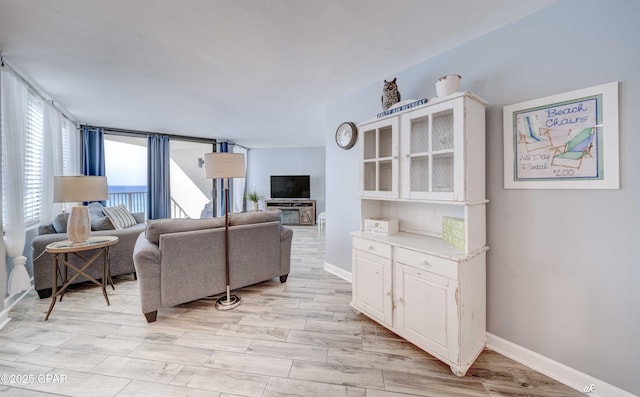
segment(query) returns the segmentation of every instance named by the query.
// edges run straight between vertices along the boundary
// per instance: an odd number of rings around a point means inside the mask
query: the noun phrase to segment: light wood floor
[[[351,284],[324,271],[324,236],[312,227],[296,227],[294,234],[292,271],[286,284],[281,284],[277,279],[237,291],[243,305],[231,311],[221,312],[214,308],[215,300],[203,300],[160,311],[157,323],[147,324],[139,308],[137,282],[124,278],[116,280],[116,291],[109,290],[111,305],[107,307],[98,287],[82,286],[71,291],[57,304],[47,322],[43,321],[50,299],[40,300],[33,291],[10,312],[12,321],[0,331],[0,376],[0,392],[2,396],[210,396],[228,397],[235,396],[276,397],[289,396],[358,397],[461,396],[523,396],[540,397],[581,395],[568,387],[494,352],[484,351],[464,379],[453,376],[447,366],[351,309]]]

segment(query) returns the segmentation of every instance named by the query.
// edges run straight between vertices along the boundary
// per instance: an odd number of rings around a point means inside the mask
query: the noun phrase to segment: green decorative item
[[[464,220],[462,219],[444,216],[442,219],[443,222],[442,229],[443,240],[448,243],[462,250],[466,249],[465,248],[465,237]]]
[[[253,206],[255,211],[259,210],[258,209],[258,204],[261,199],[265,196],[260,195],[257,191],[253,191],[246,194],[245,197],[246,200],[253,202]]]

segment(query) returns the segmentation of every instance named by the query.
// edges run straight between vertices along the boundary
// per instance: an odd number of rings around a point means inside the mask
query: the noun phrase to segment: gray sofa
[[[133,258],[138,278],[141,308],[148,322],[156,321],[158,309],[166,308],[191,301],[226,292],[224,232],[224,218],[207,219],[171,219],[150,221],[145,232],[139,236],[134,249]],[[229,225],[230,288],[235,289],[262,282],[278,276],[285,283],[290,270],[291,247],[293,229],[281,225],[279,211],[263,211],[229,215]]]
[[[112,276],[131,274],[135,275],[135,269],[133,261],[133,250],[138,235],[145,230],[145,213],[132,213],[138,223],[133,226],[120,230],[115,230],[108,218],[102,212],[102,205],[98,203],[91,203],[89,207],[92,229],[91,235],[103,235],[118,236],[119,242],[110,248],[110,270]],[[66,230],[66,217],[61,214],[56,217],[51,225],[41,226],[39,230],[39,235],[32,240],[33,258],[34,287],[41,299],[50,297],[52,292],[52,273],[53,255],[44,252],[47,245],[51,243],[67,239]],[[87,270],[88,274],[97,279],[102,278],[100,266],[90,266]],[[70,262],[77,266],[82,264],[81,260],[73,255],[69,255]],[[81,276],[75,280],[73,284],[87,281],[87,277]],[[94,251],[87,251],[85,257],[90,257]]]

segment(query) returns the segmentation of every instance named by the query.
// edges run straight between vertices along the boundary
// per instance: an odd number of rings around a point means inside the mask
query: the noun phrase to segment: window
[[[3,226],[6,230],[8,215],[13,215],[12,220],[19,224],[21,219],[25,228],[31,228],[41,223],[48,223],[51,219],[41,219],[51,217],[53,205],[48,197],[53,191],[52,183],[53,175],[78,175],[80,168],[80,150],[79,135],[74,123],[66,118],[52,105],[47,104],[37,92],[32,89],[15,73],[2,68],[2,108],[0,112],[2,121],[2,183],[3,191],[2,200]],[[44,124],[48,116],[54,117],[49,119],[48,128]],[[16,217],[20,212],[23,217]],[[18,188],[21,194],[17,194]],[[8,209],[14,212],[8,213]]]
[[[38,224],[40,219],[40,200],[41,192],[40,187],[41,183],[43,139],[43,100],[35,93],[31,89],[27,90],[26,105],[24,116],[24,151],[23,166],[24,182],[23,186],[24,192],[24,223],[27,228]],[[3,174],[3,200],[2,204],[3,214],[3,220],[7,218],[6,197],[10,193],[5,183],[7,178]],[[3,173],[12,172],[8,168],[6,160],[3,158]],[[7,137],[5,133],[6,128],[3,128],[3,147],[5,146]],[[3,157],[7,155],[5,150],[3,150]]]
[[[170,145],[170,184],[171,218],[192,218],[213,217],[215,214],[212,202],[214,196],[212,180],[206,178],[203,163],[199,160],[204,158],[205,154],[212,151],[212,143],[195,142],[186,140],[172,139]]]
[[[123,204],[132,212],[146,212],[147,202],[147,163],[148,159],[147,146],[147,138],[132,134],[120,134],[105,132],[105,164],[108,183],[109,195],[106,205],[111,206]],[[211,180],[205,178],[204,170],[201,163],[198,159],[204,158],[204,154],[212,151],[212,143],[193,142],[188,140],[172,139],[170,145],[170,184],[171,218],[197,218],[214,216],[212,201],[213,193],[213,185]]]
[[[104,144],[105,150],[105,172],[107,177],[109,198],[105,204],[109,207],[124,204],[131,213],[146,212],[147,200],[147,139],[142,137],[105,134]]]
[[[42,163],[43,141],[43,102],[36,94],[29,90],[27,100],[27,110],[25,120],[25,136],[24,147],[25,151],[24,162],[24,218],[26,227],[37,225],[40,220],[40,207]]]
[[[80,140],[80,135],[76,126],[73,122],[63,117],[62,124],[62,135],[61,139],[62,143],[62,175],[81,175],[81,163]]]

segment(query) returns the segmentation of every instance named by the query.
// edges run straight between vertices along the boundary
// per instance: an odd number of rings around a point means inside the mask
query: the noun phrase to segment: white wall
[[[640,394],[640,292],[640,256],[637,227],[640,223],[640,181],[635,173],[640,167],[636,148],[640,147],[636,109],[640,106],[640,51],[638,46],[640,2],[633,0],[563,0],[533,15],[396,74],[403,99],[435,96],[434,80],[442,74],[457,73],[462,74],[462,89],[472,91],[488,101],[486,130],[487,148],[488,243],[487,276],[488,332],[632,393]],[[503,190],[503,142],[502,109],[505,105],[620,80],[620,150],[621,190]],[[358,152],[361,140],[353,150],[346,152],[336,148],[333,128],[343,121],[363,122],[379,112],[382,80],[393,76],[380,76],[379,81],[346,97],[336,99],[327,105],[327,212],[337,220],[327,224],[327,263],[351,272],[350,232],[358,228]]]
[[[255,190],[266,198],[270,196],[270,175],[310,175],[310,187],[311,199],[316,200],[316,213],[322,212],[325,208],[325,147],[299,147],[297,148],[251,149],[248,152],[246,188],[248,192]],[[262,200],[259,205],[261,210],[265,207]]]

